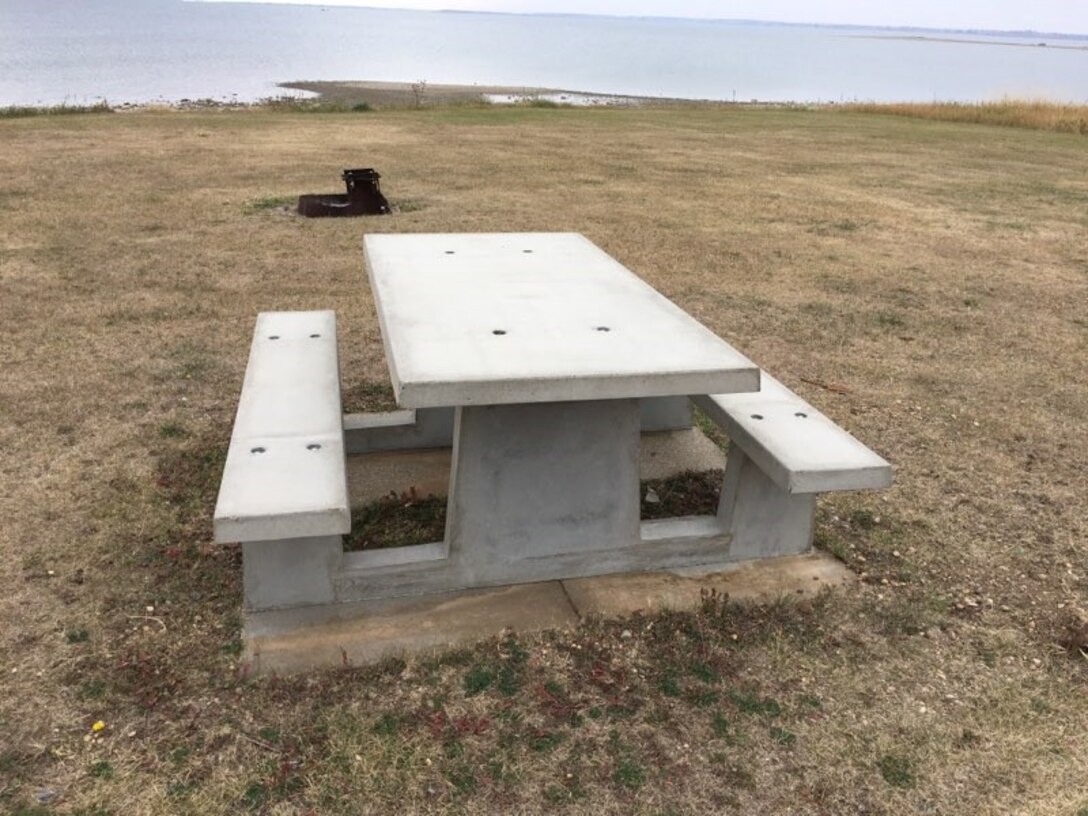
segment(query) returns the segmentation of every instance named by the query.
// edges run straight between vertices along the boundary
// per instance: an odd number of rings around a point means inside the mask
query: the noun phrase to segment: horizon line
[[[182,0],[180,2],[258,5],[283,5],[332,8],[359,8],[368,10],[450,14],[494,15],[528,17],[561,17],[642,20],[685,21],[754,25],[772,25],[819,28],[870,29],[882,30],[1014,36],[1019,37],[1034,36],[1088,40],[1088,32],[1063,31],[1047,31],[1034,29],[945,27],[901,24],[855,23],[771,20],[752,18],[686,16],[643,14],[618,14],[571,12],[525,11],[443,8],[430,9],[372,5],[366,2],[336,2],[324,3],[319,0]]]

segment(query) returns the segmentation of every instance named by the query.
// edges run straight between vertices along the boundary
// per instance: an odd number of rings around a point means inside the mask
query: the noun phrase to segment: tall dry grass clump
[[[997,125],[1088,135],[1088,105],[1060,103],[1044,100],[1005,98],[998,101],[975,103],[941,102],[927,103],[855,103],[841,106],[842,110],[850,112],[887,114],[937,120]]]

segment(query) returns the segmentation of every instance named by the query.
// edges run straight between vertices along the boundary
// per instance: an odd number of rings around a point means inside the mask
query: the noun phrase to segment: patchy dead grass
[[[975,103],[942,102],[924,103],[850,103],[839,108],[849,112],[886,114],[943,121],[972,123],[1025,128],[1083,135],[1088,135],[1088,105],[1059,103],[1043,100],[1007,98],[999,101]]]
[[[145,112],[103,117],[37,117],[0,120],[0,513],[0,811],[95,814],[488,812],[653,813],[1081,814],[1088,805],[1088,669],[1082,629],[1088,598],[1084,488],[1088,423],[1088,155],[1079,136],[815,111],[689,109],[553,110],[461,107],[335,115],[267,111]],[[390,406],[379,331],[362,272],[359,242],[364,231],[579,230],[895,463],[897,486],[883,494],[830,495],[819,503],[818,541],[864,576],[858,588],[812,601],[740,606],[713,597],[698,611],[603,621],[532,637],[512,633],[464,651],[295,678],[251,678],[239,656],[239,554],[210,546],[209,516],[257,310],[336,308],[347,406],[357,410]],[[305,221],[266,203],[325,189],[345,166],[377,166],[397,216]]]

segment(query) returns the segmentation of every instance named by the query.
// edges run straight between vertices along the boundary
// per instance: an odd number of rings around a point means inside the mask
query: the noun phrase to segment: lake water
[[[974,44],[862,37],[858,34],[895,35],[888,31],[683,20],[417,12],[341,7],[182,2],[178,0],[0,0],[0,104],[84,104],[104,98],[112,103],[206,98],[252,100],[281,93],[275,83],[296,80],[377,80],[532,86],[621,94],[747,101],[984,100],[1010,94],[1088,102],[1088,42],[1081,40],[1007,40],[1025,45]]]

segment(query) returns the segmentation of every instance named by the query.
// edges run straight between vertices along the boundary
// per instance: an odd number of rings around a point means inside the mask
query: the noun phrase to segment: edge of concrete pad
[[[425,654],[499,635],[506,628],[527,632],[576,625],[583,616],[619,617],[641,611],[694,608],[701,602],[703,591],[713,589],[738,601],[812,595],[827,587],[842,587],[858,580],[846,566],[828,554],[815,551],[804,555],[654,573],[624,574],[463,591],[428,596],[253,613],[247,613],[244,636],[251,672],[258,674],[290,674],[316,669],[368,664],[390,657]]]
[[[704,591],[714,590],[735,600],[745,600],[812,595],[824,588],[849,585],[857,578],[843,563],[826,553],[813,551],[806,554],[663,572],[603,576],[563,580],[563,586],[579,616],[615,617],[664,609],[691,609],[700,603]]]
[[[392,657],[423,654],[497,635],[506,628],[525,632],[576,624],[579,619],[559,581],[553,581],[415,597],[247,613],[244,627],[245,657],[253,674],[289,674],[315,669],[369,664]]]

